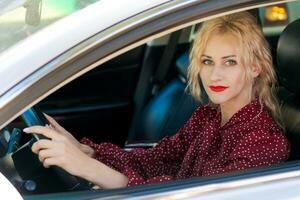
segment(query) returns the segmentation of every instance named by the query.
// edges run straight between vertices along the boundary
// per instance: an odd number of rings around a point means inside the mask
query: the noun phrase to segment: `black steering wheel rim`
[[[91,189],[91,186],[87,181],[80,178],[72,175],[67,172],[61,168],[56,166],[53,166],[49,168],[50,172],[51,170],[50,175],[56,176],[58,181],[60,181],[60,183],[55,183],[55,187],[59,187],[59,186],[63,188],[68,191],[81,190],[86,190]],[[41,125],[42,126],[49,124],[47,120],[41,111],[37,106],[31,108],[24,112],[21,116],[22,119],[26,125],[27,126]],[[49,139],[44,136],[37,134],[33,134],[32,138],[27,144],[30,148],[31,150],[31,145],[36,141],[42,139]],[[35,156],[38,160],[37,155],[36,155],[32,152],[31,151],[32,156]],[[44,168],[43,170],[49,170],[45,168]],[[44,183],[48,185],[48,182]],[[40,167],[39,169],[43,168],[44,167]],[[56,189],[61,190],[61,188]],[[43,165],[40,162],[41,166]]]

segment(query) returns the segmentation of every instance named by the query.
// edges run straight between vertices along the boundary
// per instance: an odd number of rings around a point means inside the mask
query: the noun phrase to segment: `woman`
[[[70,173],[88,180],[103,188],[113,188],[180,179],[198,176],[206,176],[255,167],[276,165],[288,159],[289,146],[281,127],[278,105],[273,93],[276,79],[268,46],[262,32],[251,15],[246,12],[242,12],[210,20],[204,23],[195,40],[191,53],[191,65],[189,69],[189,87],[193,96],[201,100],[201,93],[199,83],[199,78],[210,100],[209,104],[198,108],[187,122],[175,136],[165,138],[155,147],[147,150],[139,149],[128,152],[124,151],[115,145],[108,143],[96,144],[85,138],[80,143],[51,117],[47,116],[51,126],[43,127],[37,126],[24,129],[25,133],[41,133],[52,140],[39,140],[32,147],[33,152],[38,154],[39,158],[45,167],[56,165],[64,169]]]

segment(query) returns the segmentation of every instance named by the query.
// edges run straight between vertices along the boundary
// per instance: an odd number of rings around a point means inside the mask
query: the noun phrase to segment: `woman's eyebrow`
[[[222,57],[222,59],[224,59],[232,57],[236,57],[236,55],[230,55]]]
[[[235,55],[229,55],[227,56],[223,56],[222,59],[226,59],[232,57],[238,57]],[[212,57],[207,55],[203,55],[205,54],[201,55],[201,57],[206,57],[211,59]]]
[[[205,55],[201,55],[201,57],[213,58],[211,56]]]

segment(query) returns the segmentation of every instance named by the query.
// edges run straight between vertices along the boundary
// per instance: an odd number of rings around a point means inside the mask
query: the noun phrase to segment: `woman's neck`
[[[231,118],[235,113],[236,113],[242,108],[251,102],[251,99],[250,99],[246,101],[236,102],[227,102],[223,104],[220,104],[221,116],[221,126],[225,125]]]

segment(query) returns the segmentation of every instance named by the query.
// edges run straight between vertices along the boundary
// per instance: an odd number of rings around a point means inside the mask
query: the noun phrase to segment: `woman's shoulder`
[[[278,134],[283,135],[284,133],[284,131],[277,123],[273,118],[269,112],[265,109],[264,109],[261,114],[257,119],[253,121],[254,127],[256,129],[258,129],[262,132],[260,133],[269,134]]]
[[[284,149],[284,153],[289,151],[289,142],[286,136],[284,131],[275,121],[272,117],[267,111],[263,111],[257,118],[246,125],[248,127],[244,127],[245,133],[242,138],[241,142],[242,144],[253,145],[253,147],[258,148],[260,148],[258,146],[262,145],[262,146],[266,145],[266,144],[271,146],[268,148],[275,148],[276,146],[279,148]]]

